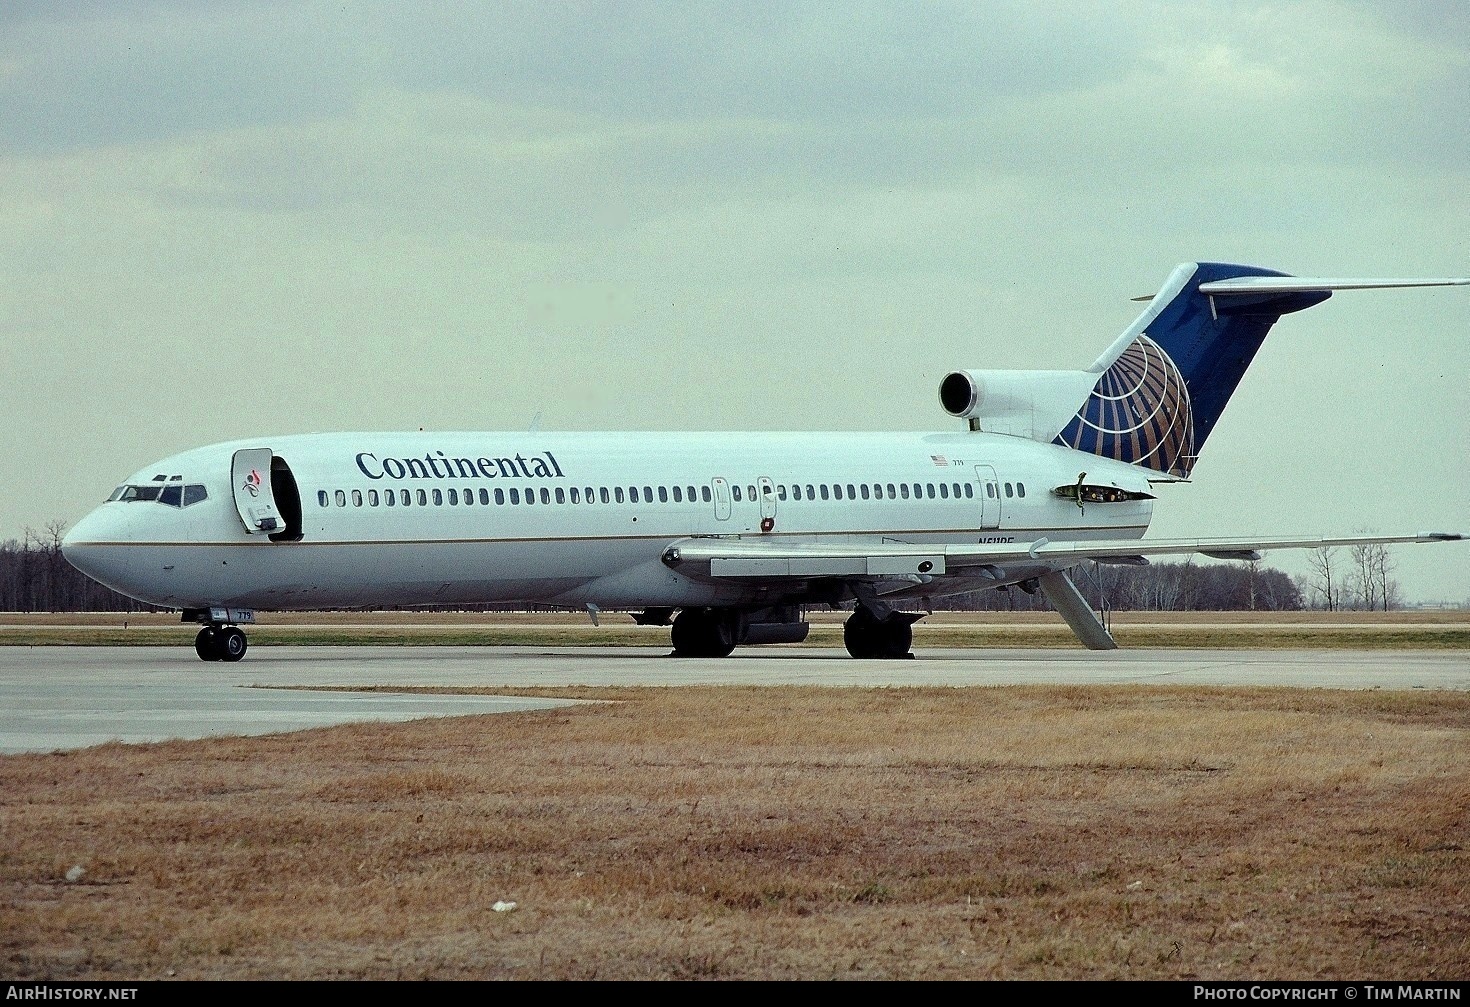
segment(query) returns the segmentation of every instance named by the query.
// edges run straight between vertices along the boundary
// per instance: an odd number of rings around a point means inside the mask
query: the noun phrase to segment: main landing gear
[[[911,648],[913,636],[912,624],[923,616],[916,614],[890,611],[885,618],[880,618],[866,607],[859,605],[844,624],[843,634],[845,647],[852,657],[860,659],[899,659],[912,658]]]
[[[195,641],[195,651],[201,659],[207,661],[237,662],[242,659],[247,649],[247,641],[245,633],[236,626],[205,626],[199,631]]]
[[[797,605],[752,608],[684,608],[673,618],[671,635],[675,655],[682,657],[718,658],[728,656],[738,645],[757,644],[798,643],[806,639],[810,628]],[[666,619],[666,610],[651,609],[634,619],[641,624],[663,624],[652,621],[656,618]]]
[[[729,656],[739,644],[798,643],[807,638],[809,627],[795,607],[765,609],[705,608],[684,608],[673,618],[671,635],[675,656],[683,657],[718,658]],[[911,659],[912,625],[923,615],[895,611],[879,602],[871,606],[860,603],[844,624],[844,644],[851,657],[863,659]]]
[[[740,639],[741,626],[737,615],[734,611],[714,609],[683,609],[673,619],[671,638],[675,653],[682,657],[726,657],[732,652]]]

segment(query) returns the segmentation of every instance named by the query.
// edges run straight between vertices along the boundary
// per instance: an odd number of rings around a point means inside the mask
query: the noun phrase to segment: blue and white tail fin
[[[1257,267],[1218,263],[1187,263],[1177,267],[1141,315],[1088,370],[1096,379],[1085,400],[1051,441],[1060,445],[1144,466],[1175,478],[1187,478],[1202,447],[1272,325],[1283,315],[1324,302],[1334,290],[1470,284],[1470,279],[1326,279],[1294,277]]]

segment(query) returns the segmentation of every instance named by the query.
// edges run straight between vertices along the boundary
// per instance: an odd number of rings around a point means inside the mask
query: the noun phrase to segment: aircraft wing
[[[669,566],[714,578],[775,580],[825,578],[866,581],[922,580],[947,573],[1003,579],[1005,567],[1046,567],[1059,570],[1089,560],[1140,565],[1150,556],[1199,554],[1218,559],[1254,560],[1270,549],[1308,549],[1369,544],[1417,543],[1461,540],[1466,537],[1460,533],[1422,532],[1414,534],[1329,537],[1232,537],[1181,539],[1136,539],[1052,542],[1046,538],[1005,543],[927,544],[892,541],[825,543],[762,537],[686,538],[667,547],[662,560]]]

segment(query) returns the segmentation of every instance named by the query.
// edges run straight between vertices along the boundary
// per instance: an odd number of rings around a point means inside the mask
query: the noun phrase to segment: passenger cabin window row
[[[511,505],[662,503],[712,503],[714,498],[710,485],[636,486],[499,488],[391,489],[317,491],[319,507],[358,507],[436,506]],[[777,484],[763,489],[781,501],[952,500],[973,499],[976,495],[974,483],[885,483]],[[758,501],[758,486],[731,484],[729,488],[732,502]],[[1024,483],[1004,483],[1005,496],[1025,496]],[[993,499],[997,495],[994,483],[985,483],[986,495]]]

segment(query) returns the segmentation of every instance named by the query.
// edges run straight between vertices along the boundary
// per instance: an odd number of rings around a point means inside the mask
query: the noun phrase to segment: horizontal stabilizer
[[[1289,276],[1241,276],[1201,283],[1198,288],[1200,293],[1217,296],[1329,291],[1340,290],[1419,287],[1457,285],[1470,285],[1470,278],[1337,278],[1331,279]]]

